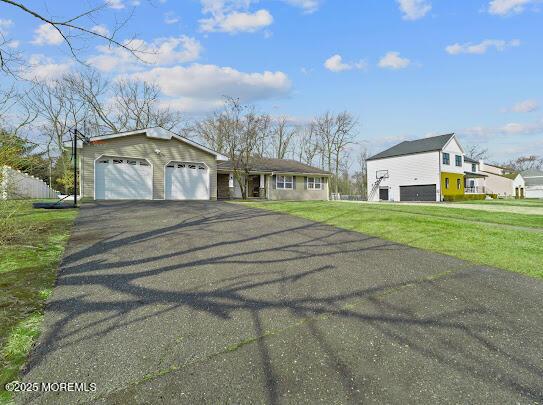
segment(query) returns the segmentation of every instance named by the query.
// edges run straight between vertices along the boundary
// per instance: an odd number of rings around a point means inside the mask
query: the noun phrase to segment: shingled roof
[[[290,159],[280,159],[255,157],[252,160],[250,167],[252,172],[263,172],[270,173],[272,172],[285,173],[316,174],[321,175],[330,175],[330,173],[324,170]],[[217,169],[218,171],[222,170],[229,171],[233,169],[233,165],[232,161],[217,162]]]
[[[392,157],[435,151],[442,150],[444,147],[454,135],[454,133],[448,134],[409,141],[405,141],[392,147],[369,158],[366,160],[373,160]]]

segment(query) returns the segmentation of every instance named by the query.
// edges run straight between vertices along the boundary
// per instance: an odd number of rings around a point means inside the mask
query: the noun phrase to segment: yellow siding
[[[215,156],[176,139],[166,140],[148,138],[144,135],[135,135],[115,138],[84,146],[81,152],[81,189],[84,197],[94,198],[94,161],[101,156],[113,156],[139,158],[147,159],[153,167],[153,199],[164,199],[164,166],[171,161],[186,161],[204,163],[209,167],[210,181],[210,193],[211,199],[216,199],[217,178],[216,173],[216,160]],[[160,155],[154,151],[160,150]]]
[[[443,196],[449,196],[464,195],[464,174],[445,172],[441,172],[441,192]],[[449,180],[449,186],[450,187],[446,188],[446,181],[447,177]],[[460,181],[460,188],[457,187],[457,182],[458,178]]]

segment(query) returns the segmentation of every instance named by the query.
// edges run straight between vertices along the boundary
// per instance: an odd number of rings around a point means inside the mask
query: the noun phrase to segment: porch
[[[242,193],[241,188],[233,173],[221,172],[217,172],[217,198],[222,200],[229,199],[242,199]],[[258,174],[251,174],[247,176],[243,176],[243,186],[246,191],[247,199],[268,199],[266,185],[268,180],[266,175],[260,173]]]
[[[486,194],[487,190],[485,184],[486,175],[480,173],[470,172],[464,172],[464,194]]]

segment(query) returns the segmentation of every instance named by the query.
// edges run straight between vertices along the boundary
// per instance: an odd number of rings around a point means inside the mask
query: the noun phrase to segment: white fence
[[[59,193],[51,188],[42,180],[17,170],[11,168],[7,166],[4,166],[0,168],[2,172],[0,176],[0,199],[6,200],[7,199],[45,198],[57,198]]]
[[[362,195],[347,195],[331,193],[330,200],[343,201],[365,201],[366,197]]]

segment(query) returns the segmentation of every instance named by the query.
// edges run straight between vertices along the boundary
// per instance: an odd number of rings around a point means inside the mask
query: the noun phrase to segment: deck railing
[[[485,194],[485,187],[481,186],[475,186],[473,187],[465,187],[465,193],[468,194]]]

